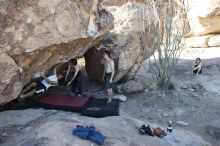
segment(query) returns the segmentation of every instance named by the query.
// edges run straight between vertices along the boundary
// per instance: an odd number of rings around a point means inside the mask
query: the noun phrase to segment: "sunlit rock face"
[[[1,69],[0,78],[0,103],[6,102],[17,97],[22,88],[36,72],[47,70],[52,66],[57,63],[65,61],[71,58],[82,56],[90,48],[98,43],[107,33],[108,29],[112,27],[111,19],[108,19],[109,15],[106,11],[100,10],[102,6],[99,6],[98,0],[83,0],[79,1],[65,0],[17,0],[15,1],[9,0],[0,1],[0,65]]]
[[[192,43],[188,46],[201,47],[205,47],[203,46],[210,47],[215,47],[220,46],[220,42],[219,38],[220,32],[220,1],[218,0],[203,0],[198,2],[197,0],[188,0],[188,3],[186,0],[186,5],[185,5],[188,10],[187,12],[187,16],[191,30],[190,33],[191,36],[196,36],[195,38],[193,37],[187,40],[191,42],[192,42],[196,40],[203,40],[200,44],[199,41]],[[202,35],[202,38],[198,37]]]
[[[19,73],[19,68],[15,61],[7,54],[6,53],[2,53],[0,56],[0,68],[1,66],[0,79],[1,83],[0,84],[0,90],[1,94],[0,99],[0,103],[9,101],[14,98],[12,97],[15,96],[16,98],[16,93],[19,92],[22,85],[22,84],[19,78],[20,74]],[[8,85],[11,84],[13,87],[10,88]]]
[[[196,36],[199,35],[203,35],[213,33],[220,33],[220,1],[218,0],[204,0],[199,2],[196,0],[189,0],[188,3],[188,9],[189,9],[187,13],[188,18],[191,30],[191,33]]]
[[[104,50],[109,50],[112,54],[112,58],[115,62],[116,73],[114,77],[114,81],[117,81],[121,79],[125,79],[126,80],[131,78],[135,73],[140,66],[141,63],[154,52],[153,44],[154,44],[156,38],[154,37],[156,31],[153,27],[154,19],[156,15],[151,7],[147,4],[137,3],[133,3],[129,2],[121,6],[107,6],[106,9],[111,12],[114,18],[114,27],[105,39],[101,41],[101,43],[94,48],[93,47],[93,51],[88,51],[85,55],[85,60],[92,60],[95,62],[88,64],[86,64],[86,68],[88,73],[91,78],[100,80],[102,79],[103,71],[100,71],[100,67],[104,68],[103,67],[98,60],[102,59],[101,58],[100,52]],[[151,27],[153,29],[147,29]]]
[[[144,3],[150,0],[102,0],[103,5],[108,6],[121,6],[129,2]]]

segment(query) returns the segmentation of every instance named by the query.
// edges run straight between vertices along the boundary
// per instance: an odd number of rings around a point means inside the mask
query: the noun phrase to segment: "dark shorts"
[[[38,93],[42,93],[46,91],[46,87],[40,82],[42,81],[38,81],[37,84],[36,91],[37,95]]]
[[[105,89],[109,89],[112,88],[112,83],[110,83],[111,74],[113,73],[105,73],[104,80],[105,85]]]

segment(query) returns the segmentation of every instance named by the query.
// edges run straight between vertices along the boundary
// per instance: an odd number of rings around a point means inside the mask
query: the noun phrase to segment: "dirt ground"
[[[173,80],[175,84],[176,90],[166,92],[158,91],[152,84],[148,86],[147,90],[143,93],[132,95],[126,95],[129,97],[127,102],[121,105],[123,111],[126,111],[130,115],[138,119],[151,123],[157,124],[166,127],[169,120],[173,120],[173,129],[176,130],[176,129],[190,131],[202,137],[206,141],[210,143],[214,146],[220,146],[220,139],[215,138],[208,133],[208,127],[212,126],[220,128],[220,60],[220,48],[192,48],[190,49],[186,49],[183,51],[177,66],[175,74]],[[193,76],[191,73],[191,67],[194,59],[198,57],[202,58],[203,64],[203,73],[198,76]],[[150,71],[149,69],[147,75],[143,72],[149,67],[147,61],[143,67],[142,72],[137,74],[150,80],[149,75]],[[189,126],[178,125],[176,121],[183,121],[189,124]]]

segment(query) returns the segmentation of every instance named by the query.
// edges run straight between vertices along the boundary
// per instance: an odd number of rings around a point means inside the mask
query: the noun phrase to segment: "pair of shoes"
[[[147,126],[144,124],[139,128],[139,132],[142,134],[147,134],[151,136],[154,136],[154,134],[151,127],[148,125]]]

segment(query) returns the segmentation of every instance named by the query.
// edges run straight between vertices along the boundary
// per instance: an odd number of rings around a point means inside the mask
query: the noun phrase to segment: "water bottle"
[[[172,132],[173,130],[172,125],[170,123],[167,128],[167,132]]]

